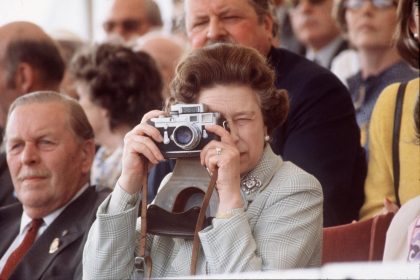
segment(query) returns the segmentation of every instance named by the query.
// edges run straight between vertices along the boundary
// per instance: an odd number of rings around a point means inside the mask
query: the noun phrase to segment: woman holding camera
[[[210,112],[219,112],[229,125],[229,131],[218,125],[207,125],[206,130],[219,136],[221,141],[212,140],[202,150],[200,156],[201,163],[211,172],[218,170],[216,188],[219,198],[218,212],[210,225],[199,232],[201,248],[198,258],[197,274],[211,274],[318,266],[321,261],[322,229],[322,193],[320,184],[315,178],[292,163],[282,161],[281,157],[274,154],[267,142],[273,129],[284,121],[288,110],[287,92],[275,89],[273,72],[267,65],[264,58],[253,49],[226,44],[218,44],[194,51],[180,63],[171,86],[175,101],[181,103],[204,103]],[[126,135],[123,156],[123,170],[114,191],[99,208],[96,221],[91,229],[84,253],[84,279],[123,279],[132,277],[135,272],[134,263],[137,236],[136,223],[142,179],[147,175],[144,170],[165,159],[155,144],[164,141],[161,132],[146,121],[165,113],[160,111],[151,111],[145,115],[141,123]],[[192,245],[192,241],[183,239],[148,235],[147,246],[153,263],[151,277],[175,277],[189,274]]]

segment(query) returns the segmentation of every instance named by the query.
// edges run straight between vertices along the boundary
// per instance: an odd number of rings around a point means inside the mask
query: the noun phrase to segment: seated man
[[[339,27],[332,15],[332,12],[334,4],[334,0],[323,0],[319,1],[303,0],[293,0],[290,11],[291,24],[295,35],[303,46],[299,53],[303,54],[307,58],[326,68],[330,69],[332,61],[337,55],[348,48],[348,44],[341,35]]]
[[[79,104],[70,98],[54,92],[42,92],[30,93],[20,97],[11,105],[6,123],[4,144],[6,148],[7,160],[16,194],[20,202],[0,209],[0,231],[2,236],[0,240],[0,279],[55,279],[59,276],[64,279],[81,278],[82,252],[89,228],[95,217],[97,207],[109,191],[97,193],[93,187],[89,187],[89,174],[95,150],[93,130]]]
[[[29,22],[18,22],[6,24],[0,27],[0,129],[3,133],[7,113],[10,105],[14,100],[20,96],[30,92],[42,90],[49,90],[58,91],[64,72],[64,62],[54,41],[38,26]],[[0,152],[0,207],[17,202],[16,198],[13,192],[13,186],[11,179],[4,152]]]

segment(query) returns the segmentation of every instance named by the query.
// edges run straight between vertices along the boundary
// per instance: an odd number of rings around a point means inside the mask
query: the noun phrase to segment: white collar
[[[53,223],[56,218],[63,212],[65,208],[81,195],[89,186],[87,182],[73,197],[69,202],[62,207],[43,217],[43,225],[46,225],[46,227]],[[25,211],[23,211],[21,219],[20,228],[19,234],[22,234],[28,227],[32,220],[33,219],[29,217]]]
[[[343,41],[343,40],[344,39],[339,36],[336,38],[323,48],[318,51],[316,51],[310,48],[308,48],[305,56],[310,60],[314,61],[315,60],[322,66],[326,68],[328,68],[330,63],[338,48]]]

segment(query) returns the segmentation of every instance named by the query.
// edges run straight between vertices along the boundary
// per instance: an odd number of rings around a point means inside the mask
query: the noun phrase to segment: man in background
[[[334,57],[344,50],[348,49],[348,43],[342,38],[339,27],[332,15],[334,0],[291,0],[290,16],[293,30],[295,35],[304,47],[300,52],[301,54],[306,56],[309,60],[313,61],[322,66],[329,69],[331,68],[331,63]]]
[[[3,131],[5,125],[7,113],[10,105],[16,98],[29,92],[40,90],[49,90],[58,91],[64,74],[64,63],[54,42],[40,27],[32,23],[26,22],[13,22],[0,27],[0,130]],[[4,152],[0,153],[0,207],[17,201],[13,193],[13,188]]]
[[[123,42],[128,45],[133,44],[136,38],[145,34],[153,30],[160,29],[163,24],[159,8],[155,1],[151,0],[114,0],[111,9],[107,18],[103,24],[104,29],[107,35],[109,41]]]
[[[174,36],[165,34],[152,32],[141,37],[139,39],[134,47],[134,51],[143,51],[149,54],[156,62],[161,74],[164,83],[164,87],[162,93],[163,101],[170,96],[169,85],[173,78],[175,74],[175,69],[178,63],[186,50],[186,48],[179,38]]]
[[[0,279],[80,279],[82,271],[82,254],[84,245],[90,226],[95,218],[97,207],[109,192],[96,192],[95,188],[89,186],[89,174],[95,151],[93,130],[83,110],[76,100],[55,92],[41,91],[19,97],[10,107],[5,132],[4,143],[7,156],[7,160],[16,194],[20,202],[0,208],[0,231],[2,236],[0,240]]]

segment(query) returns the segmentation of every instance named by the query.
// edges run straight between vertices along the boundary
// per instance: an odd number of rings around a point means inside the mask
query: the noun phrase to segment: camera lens
[[[177,127],[176,127],[173,132],[173,140],[177,146],[183,149],[188,150],[194,149],[196,147],[200,140],[200,133],[199,128],[193,125],[182,125]]]
[[[182,126],[178,128],[174,134],[174,136],[178,144],[179,143],[181,145],[185,145],[189,143],[192,139],[193,138],[193,134],[191,130],[188,127]]]

